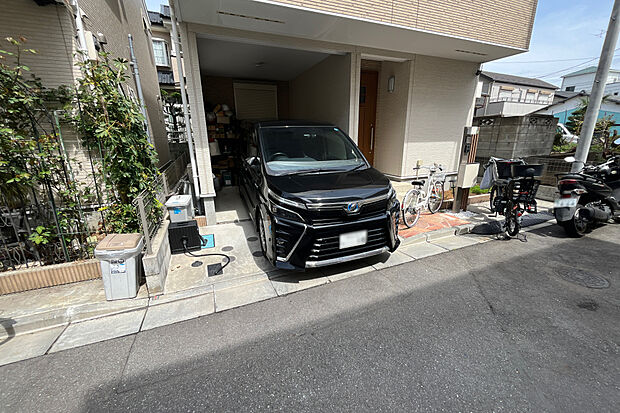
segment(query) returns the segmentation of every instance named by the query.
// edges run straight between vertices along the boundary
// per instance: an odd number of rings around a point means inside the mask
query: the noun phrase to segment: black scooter
[[[599,165],[585,165],[583,169],[576,173],[563,174],[558,176],[558,187],[561,197],[554,202],[554,213],[557,221],[565,230],[568,235],[574,237],[581,237],[596,224],[608,223],[611,219],[620,224],[620,154],[609,158],[606,162]],[[571,163],[575,161],[574,157],[569,157],[564,160]]]

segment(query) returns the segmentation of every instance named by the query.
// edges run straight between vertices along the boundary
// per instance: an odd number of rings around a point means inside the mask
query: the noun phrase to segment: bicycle
[[[427,180],[415,180],[410,183],[416,188],[410,189],[406,194],[401,205],[401,210],[403,221],[408,228],[412,228],[418,222],[421,211],[425,206],[433,214],[437,212],[440,208],[444,199],[444,194],[445,174],[437,174],[437,171],[444,171],[440,165],[435,164],[431,166],[423,166],[413,169],[429,169],[429,175]]]
[[[535,164],[527,164],[521,160],[511,160],[507,161],[499,159],[495,159],[486,166],[498,168],[498,179],[493,180],[492,187],[490,193],[490,209],[497,214],[504,215],[505,219],[503,227],[505,234],[510,237],[515,236],[520,232],[523,214],[526,212],[531,213],[537,213],[537,204],[535,198],[540,182],[536,177],[542,175],[543,166]]]

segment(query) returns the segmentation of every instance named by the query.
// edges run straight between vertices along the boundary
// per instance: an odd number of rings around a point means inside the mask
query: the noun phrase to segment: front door
[[[374,164],[375,125],[376,119],[377,94],[378,82],[378,72],[368,71],[361,71],[360,92],[359,117],[358,142],[358,146],[370,164]]]

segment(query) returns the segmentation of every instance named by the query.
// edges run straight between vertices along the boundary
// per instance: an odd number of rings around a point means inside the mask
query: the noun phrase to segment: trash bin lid
[[[141,241],[142,235],[138,233],[133,233],[129,234],[109,234],[97,245],[96,250],[102,251],[106,251],[123,250],[133,249],[137,247]]]
[[[164,205],[168,208],[188,207],[190,205],[191,201],[191,195],[175,195],[171,197],[170,197],[166,203]]]

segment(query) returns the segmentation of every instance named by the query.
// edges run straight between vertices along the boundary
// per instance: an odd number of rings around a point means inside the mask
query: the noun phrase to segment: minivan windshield
[[[292,126],[284,127],[268,127],[261,129],[260,139],[263,158],[269,175],[277,175],[323,173],[339,171],[345,171],[363,168],[367,165],[358,149],[345,134],[335,127]]]

